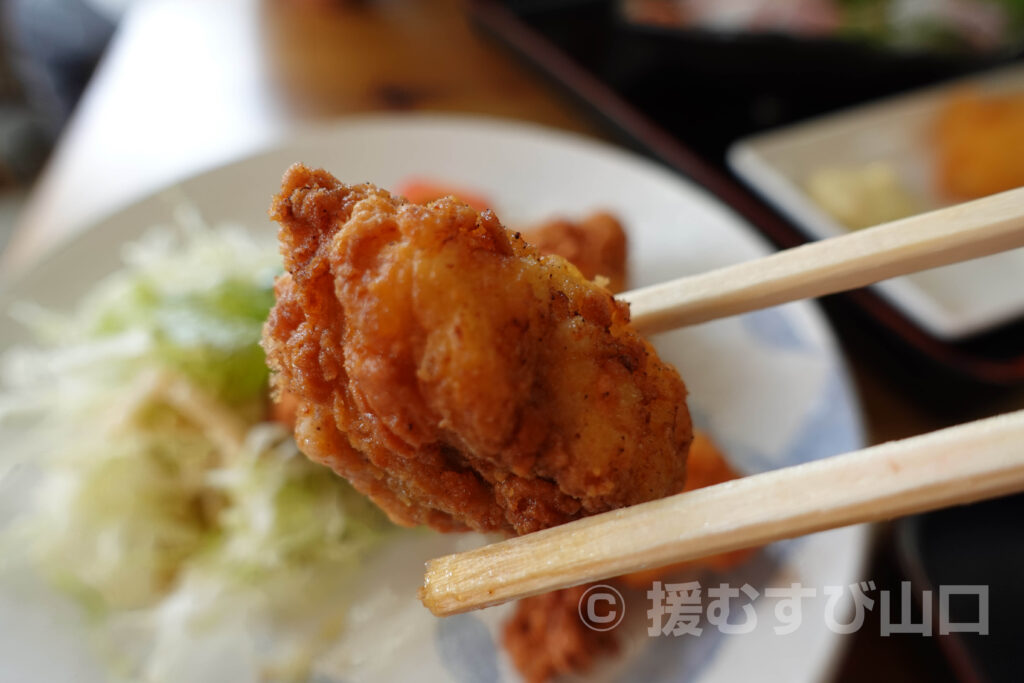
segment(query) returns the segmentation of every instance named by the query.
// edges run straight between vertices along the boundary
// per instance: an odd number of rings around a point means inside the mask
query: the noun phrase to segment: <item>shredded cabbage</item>
[[[257,340],[273,301],[272,279],[281,269],[275,247],[229,225],[207,230],[189,213],[177,229],[157,229],[125,249],[125,267],[91,290],[74,313],[61,315],[24,304],[12,312],[37,333],[37,347],[11,350],[1,360],[0,427],[11,440],[3,458],[38,468],[40,477],[28,510],[5,530],[6,542],[24,547],[43,572],[81,601],[101,625],[110,660],[127,680],[301,680],[315,656],[343,630],[346,593],[366,556],[395,529],[380,511],[329,470],[304,458],[281,425],[266,422],[268,372]]]

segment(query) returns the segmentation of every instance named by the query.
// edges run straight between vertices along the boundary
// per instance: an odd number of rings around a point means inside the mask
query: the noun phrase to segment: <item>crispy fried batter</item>
[[[560,255],[579,269],[583,276],[590,280],[602,277],[609,281],[608,288],[614,293],[623,291],[626,281],[626,256],[627,242],[625,232],[617,218],[606,212],[596,212],[578,221],[554,219],[523,231],[522,236],[531,244],[535,245],[542,253]]]
[[[334,468],[401,523],[523,534],[589,514],[660,497],[681,489],[692,432],[681,379],[628,324],[628,309],[559,257],[545,256],[502,227],[491,212],[480,213],[449,197],[424,206],[410,204],[370,185],[345,186],[327,173],[295,165],[287,173],[270,214],[278,221],[286,271],[276,284],[277,301],[263,333],[276,389],[294,394],[298,403],[295,440],[307,455]]]

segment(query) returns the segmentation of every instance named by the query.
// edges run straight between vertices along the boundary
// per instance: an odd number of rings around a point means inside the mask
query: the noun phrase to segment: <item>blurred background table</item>
[[[536,74],[471,28],[457,0],[337,2],[305,0],[141,0],[130,5],[75,112],[28,199],[1,263],[6,274],[28,265],[46,249],[118,207],[176,179],[257,150],[293,128],[341,116],[380,111],[455,111],[514,118],[598,137],[611,136]],[[852,364],[872,442],[907,436],[1024,405],[1020,390],[950,398],[941,411],[918,402],[912,383],[896,379],[885,353],[850,324],[833,319]],[[953,679],[934,639],[911,636],[880,638],[876,612],[874,619],[849,641],[850,648],[836,677],[840,681],[944,681]],[[895,586],[900,579],[882,527],[877,556],[868,578]]]
[[[130,6],[27,204],[5,255],[5,265],[15,265],[129,200],[178,178],[254,151],[294,127],[340,116],[379,111],[458,111],[517,118],[594,135],[598,131],[512,59],[480,39],[467,24],[456,0],[420,2],[319,2],[308,0],[141,0]]]

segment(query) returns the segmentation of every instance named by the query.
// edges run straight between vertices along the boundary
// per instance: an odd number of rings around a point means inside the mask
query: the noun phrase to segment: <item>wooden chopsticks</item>
[[[579,520],[565,525],[428,562],[421,600],[437,615],[453,614],[586,582],[850,524],[878,520],[1024,490],[1024,411],[746,478]],[[621,294],[630,303],[633,325],[649,334],[802,299],[843,291],[894,277],[1024,246],[1024,192],[1024,188],[813,243],[753,261]]]
[[[853,289],[893,277],[1024,246],[1024,187],[1000,194],[801,246],[748,262],[627,292],[618,297],[630,303],[632,324],[643,333],[649,334],[794,301]]]
[[[429,561],[420,598],[435,615],[450,615],[595,580],[846,525],[879,520],[1024,491],[1024,411],[1012,413],[805,464],[756,475],[587,518],[495,544]]]

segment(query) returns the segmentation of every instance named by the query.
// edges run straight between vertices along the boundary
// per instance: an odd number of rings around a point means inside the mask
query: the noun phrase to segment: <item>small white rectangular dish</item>
[[[933,187],[934,149],[931,138],[933,122],[952,92],[967,87],[984,94],[1024,92],[1024,66],[1017,65],[836,113],[740,140],[730,148],[727,161],[734,172],[791,220],[811,239],[821,239],[845,233],[849,230],[817,205],[803,188],[810,175],[825,167],[858,166],[880,161],[895,170],[902,184],[918,199],[925,211],[950,203]],[[1024,316],[1024,248],[985,258],[919,273],[874,285],[879,293],[929,333],[944,340],[956,341]]]

